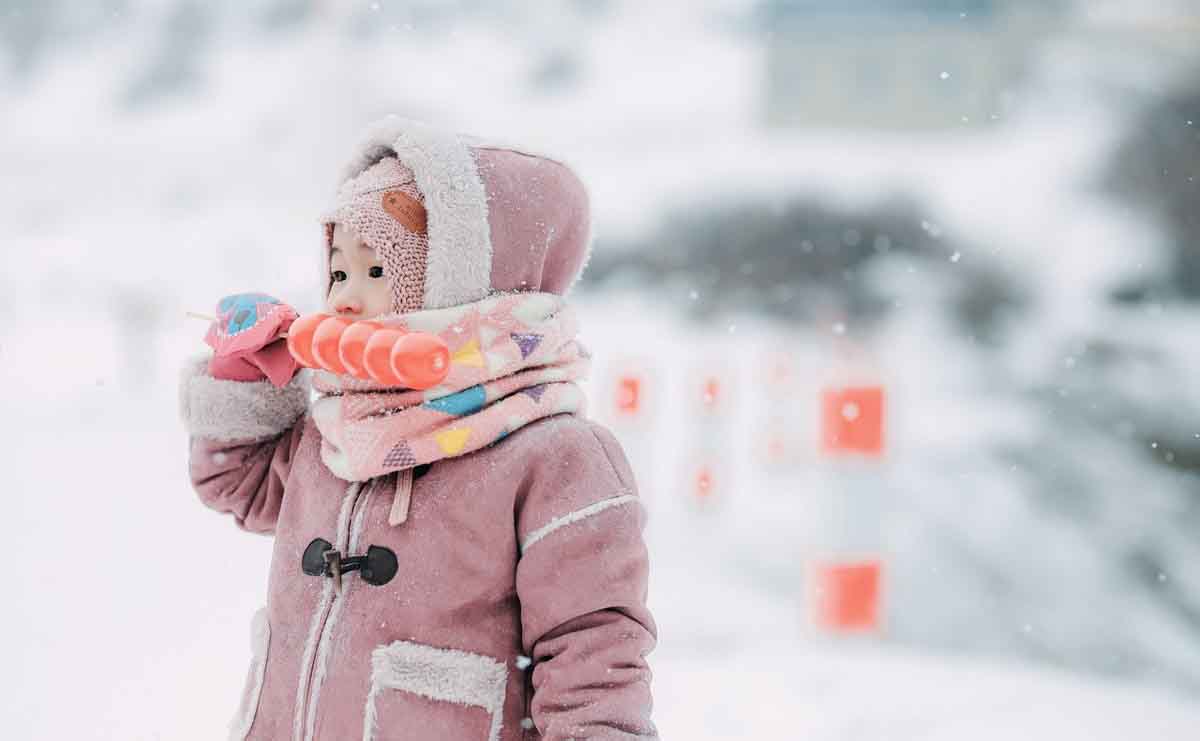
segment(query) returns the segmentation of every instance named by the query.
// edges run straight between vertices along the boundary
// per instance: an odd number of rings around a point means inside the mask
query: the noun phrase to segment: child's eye
[[[332,271],[331,276],[334,282],[339,282],[345,279],[345,272],[340,270]],[[340,278],[337,276],[341,276]]]
[[[369,276],[373,278],[378,278],[383,277],[383,272],[382,267],[378,266],[372,266],[369,271]]]

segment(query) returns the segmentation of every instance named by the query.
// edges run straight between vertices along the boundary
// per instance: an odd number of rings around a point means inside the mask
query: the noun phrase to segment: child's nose
[[[341,296],[334,303],[335,312],[339,314],[359,314],[362,310],[362,302],[357,296]]]

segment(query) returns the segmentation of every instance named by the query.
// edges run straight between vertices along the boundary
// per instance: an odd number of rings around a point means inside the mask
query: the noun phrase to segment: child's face
[[[330,265],[331,284],[326,303],[327,312],[353,320],[367,319],[391,312],[391,296],[388,280],[384,275],[382,265],[375,252],[341,224],[336,224],[333,231]]]

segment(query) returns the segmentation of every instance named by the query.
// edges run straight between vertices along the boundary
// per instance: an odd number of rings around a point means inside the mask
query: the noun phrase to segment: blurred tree
[[[58,0],[0,0],[0,63],[7,62],[7,80],[0,76],[0,83],[7,82],[19,86],[29,83],[44,64],[58,53],[100,34],[123,22],[130,9],[130,0],[73,0],[69,3]]]
[[[135,106],[147,104],[169,95],[197,86],[202,76],[203,52],[214,33],[216,23],[213,11],[207,5],[189,0],[172,5],[164,16],[161,40],[156,50],[148,55],[146,63],[124,93],[124,104]]]
[[[1112,298],[1124,302],[1138,302],[1159,296],[1168,297],[1174,295],[1190,301],[1200,300],[1200,150],[1200,68],[1185,76],[1181,84],[1167,95],[1152,100],[1136,118],[1134,124],[1118,147],[1102,181],[1108,189],[1146,210],[1160,222],[1170,250],[1169,272],[1146,284],[1128,285],[1118,290]]]
[[[260,10],[258,20],[262,28],[271,31],[285,31],[300,28],[312,18],[315,8],[315,0],[271,0]]]
[[[959,263],[963,247],[922,216],[917,205],[901,197],[881,205],[856,211],[834,208],[815,200],[795,199],[785,204],[746,200],[732,205],[697,203],[669,214],[654,234],[632,243],[600,246],[583,276],[584,285],[596,286],[625,277],[635,282],[661,284],[676,292],[672,298],[694,318],[705,321],[723,312],[749,310],[787,321],[807,321],[831,315],[845,316],[862,324],[882,318],[897,299],[896,291],[869,276],[877,261],[899,259],[944,273],[952,287],[947,296],[950,309],[964,335],[987,342],[996,340],[1004,317],[1025,305],[1025,293],[1019,282],[993,264],[979,258]]]
[[[6,52],[12,78],[19,80],[26,78],[46,51],[46,46],[51,35],[59,4],[50,0],[11,0],[2,6],[0,28],[0,48]]]

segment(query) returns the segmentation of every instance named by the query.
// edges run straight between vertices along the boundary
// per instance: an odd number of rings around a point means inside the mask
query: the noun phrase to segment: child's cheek
[[[389,286],[385,280],[380,280],[377,284],[373,286],[373,292],[372,301],[374,310],[373,315],[377,316],[386,313],[390,313],[391,303],[391,294]]]

